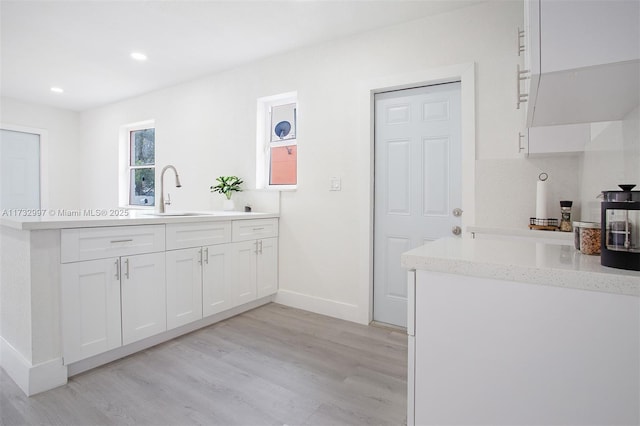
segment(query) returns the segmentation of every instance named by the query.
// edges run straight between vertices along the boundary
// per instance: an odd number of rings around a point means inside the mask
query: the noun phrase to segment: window
[[[120,206],[155,206],[155,126],[153,122],[143,122],[125,126],[121,130],[120,157],[121,161],[120,186]]]
[[[295,92],[258,99],[257,168],[257,182],[259,188],[282,189],[295,189],[298,183],[297,156],[297,119],[298,115],[297,96]]]

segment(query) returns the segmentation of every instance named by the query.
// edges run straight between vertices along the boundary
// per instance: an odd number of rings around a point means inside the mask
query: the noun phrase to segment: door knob
[[[460,217],[462,215],[463,211],[462,209],[458,208],[454,208],[452,212],[453,216],[456,217]]]
[[[452,233],[457,236],[461,234],[461,227],[459,226],[455,226],[453,227],[452,228]]]

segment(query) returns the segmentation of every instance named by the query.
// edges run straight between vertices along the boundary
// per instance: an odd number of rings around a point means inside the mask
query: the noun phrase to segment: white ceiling
[[[84,110],[172,85],[290,50],[476,4],[478,0],[426,0],[416,1],[396,0],[374,1],[357,0],[347,1],[194,1],[184,0],[162,1],[44,1],[2,0],[0,4],[0,72],[0,92],[2,96],[74,110]],[[129,55],[133,51],[145,52],[149,59],[142,63],[132,60]],[[52,85],[64,88],[63,95],[50,92]]]

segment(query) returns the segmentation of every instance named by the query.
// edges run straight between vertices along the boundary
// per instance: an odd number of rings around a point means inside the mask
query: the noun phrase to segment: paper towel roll
[[[548,185],[546,180],[537,180],[536,203],[536,219],[548,219],[547,202],[547,185]]]

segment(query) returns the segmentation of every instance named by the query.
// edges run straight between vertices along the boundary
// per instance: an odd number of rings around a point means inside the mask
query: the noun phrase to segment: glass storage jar
[[[594,223],[589,224],[587,223],[583,223],[584,225],[580,227],[580,250],[582,254],[589,255],[599,255],[601,252],[601,229],[600,224]]]

